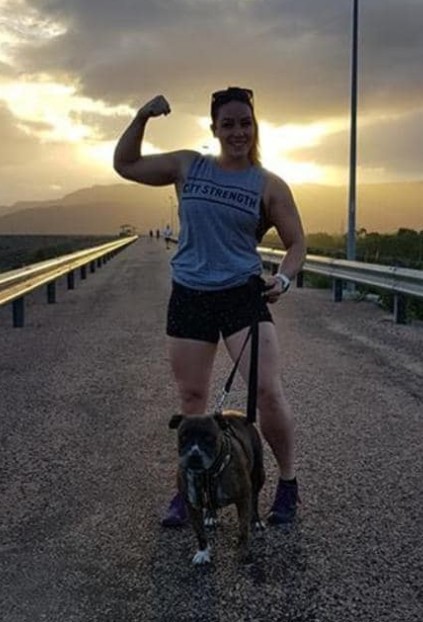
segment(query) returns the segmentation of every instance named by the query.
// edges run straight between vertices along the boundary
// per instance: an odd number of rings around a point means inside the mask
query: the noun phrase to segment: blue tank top
[[[254,165],[242,171],[226,171],[219,167],[212,156],[199,156],[193,161],[182,189],[179,206],[180,229],[178,249],[171,262],[173,280],[187,287],[203,290],[213,290],[224,289],[244,284],[252,274],[260,274],[262,270],[261,258],[256,249],[257,241],[256,234],[260,216],[260,203],[264,186],[264,170]]]

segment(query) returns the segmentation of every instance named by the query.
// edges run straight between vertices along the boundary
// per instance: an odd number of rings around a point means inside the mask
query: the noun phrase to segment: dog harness
[[[199,508],[216,509],[218,500],[217,497],[217,481],[219,476],[229,464],[232,458],[230,432],[225,430],[224,435],[222,449],[214,462],[210,468],[200,471],[189,471],[189,477],[193,477],[193,486],[194,498],[190,498],[190,502],[194,507]]]

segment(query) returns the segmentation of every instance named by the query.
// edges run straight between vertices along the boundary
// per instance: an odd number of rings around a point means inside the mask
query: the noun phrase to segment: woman
[[[260,257],[256,250],[257,240],[264,228],[275,227],[287,251],[276,274],[267,278],[267,302],[275,303],[288,288],[290,281],[301,268],[305,254],[305,242],[301,223],[290,189],[282,179],[261,167],[258,152],[258,126],[254,111],[252,90],[231,87],[212,94],[211,111],[211,130],[220,143],[221,151],[218,157],[207,156],[188,150],[144,156],[140,153],[146,124],[150,118],[169,114],[171,110],[165,98],[160,94],[142,107],[117,144],[114,162],[115,170],[124,178],[148,185],[175,185],[179,201],[180,232],[178,249],[171,262],[173,287],[168,309],[167,333],[171,366],[179,389],[182,414],[203,414],[206,408],[212,369],[220,336],[233,360],[237,358],[256,309],[250,303],[247,281],[251,275],[261,275],[262,269]],[[295,476],[294,421],[281,386],[279,348],[276,331],[265,300],[260,309],[258,380],[257,404],[261,431],[272,450],[280,470],[280,477],[268,519],[269,524],[288,524],[295,518],[298,501],[298,489]],[[186,509],[180,497],[176,494],[162,523],[165,527],[181,525],[187,521]],[[240,371],[244,379],[248,380],[249,352],[247,347],[241,360]]]

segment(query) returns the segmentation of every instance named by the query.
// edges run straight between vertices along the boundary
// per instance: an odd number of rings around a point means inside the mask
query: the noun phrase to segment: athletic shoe
[[[297,506],[300,501],[298,493],[298,488],[296,480],[289,482],[279,479],[275,495],[274,501],[267,519],[268,524],[273,525],[286,525],[292,523],[296,516]]]
[[[166,514],[161,523],[163,527],[178,527],[185,526],[188,522],[188,515],[186,505],[182,497],[179,492],[172,499]]]

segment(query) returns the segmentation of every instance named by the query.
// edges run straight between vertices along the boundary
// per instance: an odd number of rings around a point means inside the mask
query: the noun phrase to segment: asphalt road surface
[[[142,239],[128,248],[69,293],[60,285],[57,305],[44,304],[45,291],[30,296],[25,329],[12,329],[10,308],[0,308],[0,619],[4,622],[270,622],[421,622],[423,618],[422,504],[423,325],[395,326],[388,315],[371,303],[348,301],[333,303],[328,292],[308,289],[290,291],[273,310],[283,352],[282,377],[296,414],[298,445],[298,474],[302,503],[299,520],[289,532],[271,527],[253,539],[253,564],[242,566],[236,560],[237,522],[233,508],[222,511],[219,528],[211,535],[213,563],[205,568],[190,564],[197,545],[190,529],[163,530],[159,521],[174,489],[176,455],[175,434],[166,427],[171,414],[178,411],[177,393],[169,373],[164,327],[169,285],[169,256],[162,241]],[[277,474],[272,456],[265,450],[267,480],[259,503],[264,516],[272,501]],[[232,367],[222,346],[217,359],[212,392],[213,401]],[[247,391],[238,379],[226,405],[245,409]]]

